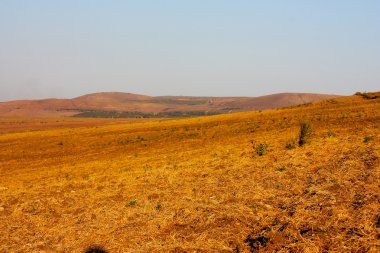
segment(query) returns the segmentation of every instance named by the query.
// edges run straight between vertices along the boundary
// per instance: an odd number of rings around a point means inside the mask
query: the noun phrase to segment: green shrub
[[[302,146],[309,142],[309,140],[311,133],[312,130],[311,125],[310,123],[304,121],[300,123],[300,129],[299,140],[298,142],[299,146]]]
[[[365,138],[364,136],[363,142],[366,143],[375,139],[374,138],[373,136],[366,136]]]
[[[127,206],[136,206],[137,204],[137,200],[133,200],[129,202]]]
[[[262,156],[266,154],[267,149],[269,145],[264,143],[262,143],[258,144],[255,148],[255,151],[257,155]]]

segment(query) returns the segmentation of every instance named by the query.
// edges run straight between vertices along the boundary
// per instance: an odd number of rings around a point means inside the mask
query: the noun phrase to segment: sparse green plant
[[[254,148],[256,154],[260,156],[264,156],[266,154],[267,150],[267,149],[269,145],[265,143],[261,143],[259,144],[256,146],[255,144],[253,148]]]
[[[137,200],[132,200],[126,205],[129,206],[136,206],[137,204]]]
[[[300,124],[300,129],[299,140],[298,142],[299,146],[302,146],[309,142],[309,140],[311,133],[312,130],[311,125],[309,122],[303,121]]]
[[[371,141],[375,139],[374,138],[373,136],[367,136],[363,138],[363,142],[366,143]]]
[[[162,206],[159,202],[155,207],[156,210],[161,210]]]
[[[285,171],[285,167],[280,167],[276,168],[276,170],[277,172],[281,172]]]

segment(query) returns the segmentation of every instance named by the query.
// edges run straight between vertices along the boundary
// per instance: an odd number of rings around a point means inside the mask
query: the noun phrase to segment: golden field
[[[101,245],[110,252],[380,252],[380,191],[379,187],[380,165],[380,99],[367,99],[360,96],[350,96],[289,108],[195,118],[136,123],[100,120],[89,123],[90,119],[74,119],[83,123],[55,125],[39,130],[27,131],[29,127],[23,127],[22,118],[1,118],[0,122],[13,122],[8,125],[1,123],[0,148],[0,252],[81,252],[92,244]],[[298,138],[300,121],[309,121],[313,129],[309,141],[305,146],[286,147],[287,143]],[[269,144],[266,154],[259,156],[253,148],[260,144]],[[22,125],[16,132],[14,125]]]

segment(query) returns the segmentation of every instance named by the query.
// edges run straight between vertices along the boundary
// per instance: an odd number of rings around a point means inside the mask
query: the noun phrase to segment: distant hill
[[[207,115],[243,111],[271,109],[296,105],[319,101],[336,97],[337,95],[316,94],[304,93],[282,93],[257,97],[202,97],[180,96],[156,96],[156,97],[127,93],[114,92],[104,92],[85,95],[71,99],[20,100],[5,102],[0,102],[0,116],[44,117],[60,117],[65,116],[88,117],[167,117]]]

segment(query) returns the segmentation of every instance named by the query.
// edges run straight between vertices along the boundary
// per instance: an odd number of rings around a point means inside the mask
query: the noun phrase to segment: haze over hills
[[[129,93],[115,92],[103,92],[90,94],[70,99],[19,100],[0,103],[0,116],[59,117],[65,116],[88,117],[165,117],[188,116],[217,114],[224,113],[242,111],[271,109],[296,105],[319,101],[336,97],[337,95],[318,94],[306,93],[282,93],[256,97],[205,97],[183,96],[148,96]]]

